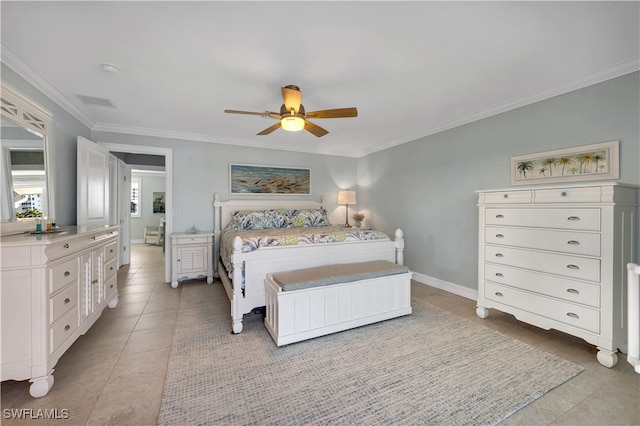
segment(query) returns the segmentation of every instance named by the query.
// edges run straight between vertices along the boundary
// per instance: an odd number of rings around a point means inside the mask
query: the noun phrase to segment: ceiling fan
[[[284,102],[281,107],[279,113],[267,111],[261,112],[256,112],[233,110],[228,109],[223,112],[227,113],[253,115],[257,115],[265,117],[278,119],[278,122],[258,133],[257,135],[267,135],[281,127],[287,131],[299,131],[304,129],[318,137],[322,137],[330,132],[308,120],[309,119],[357,117],[357,111],[356,107],[322,110],[310,112],[305,112],[304,106],[301,103],[301,92],[299,87],[295,85],[288,85],[281,88],[282,95]]]

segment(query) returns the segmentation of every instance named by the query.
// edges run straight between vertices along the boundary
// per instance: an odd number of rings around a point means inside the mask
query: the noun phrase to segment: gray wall
[[[92,139],[97,142],[151,146],[173,149],[173,232],[185,232],[194,225],[201,230],[213,230],[213,193],[218,192],[223,200],[229,198],[229,163],[253,164],[283,166],[306,167],[311,169],[311,195],[295,196],[277,195],[281,199],[307,199],[320,200],[321,195],[325,195],[325,205],[332,221],[338,223],[344,223],[344,206],[337,206],[337,193],[340,188],[355,187],[357,179],[357,160],[353,158],[283,151],[218,144],[103,132],[93,132]]]
[[[639,72],[628,75],[543,101],[366,156],[358,161],[358,198],[371,212],[368,224],[387,232],[402,226],[406,237],[405,263],[415,272],[477,290],[477,189],[510,188],[510,160],[513,156],[620,139],[621,182],[640,185],[640,99]],[[636,241],[640,240],[640,222],[636,228]],[[640,256],[636,251],[636,261]]]

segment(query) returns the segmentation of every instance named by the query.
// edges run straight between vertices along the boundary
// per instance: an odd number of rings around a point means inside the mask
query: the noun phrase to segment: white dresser
[[[77,338],[88,330],[101,314],[105,306],[116,307],[118,301],[117,284],[117,244],[118,226],[79,233],[75,227],[66,228],[64,233],[40,235],[26,234],[3,236],[0,240],[1,349],[0,368],[1,380],[31,380],[30,394],[34,397],[43,397],[48,393],[54,382],[53,374],[56,363]]]
[[[187,279],[205,278],[210,285],[213,281],[213,243],[214,233],[210,231],[202,231],[195,233],[173,233],[171,236],[172,258],[172,280],[171,284],[173,288],[177,288],[179,281]]]
[[[616,352],[626,341],[626,290],[625,284],[626,264],[634,259],[636,188],[608,183],[479,191],[479,258],[477,315],[482,318],[488,317],[488,307],[512,314],[520,320],[545,329],[555,329],[581,338],[598,347],[597,359],[603,366],[612,367],[618,362]]]

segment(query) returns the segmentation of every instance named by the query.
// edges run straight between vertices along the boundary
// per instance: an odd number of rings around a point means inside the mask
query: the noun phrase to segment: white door
[[[119,187],[118,196],[118,206],[120,230],[119,240],[120,242],[120,266],[131,263],[131,253],[130,249],[131,243],[131,208],[130,204],[131,198],[131,167],[119,159],[118,176]]]
[[[77,145],[77,224],[80,231],[95,227],[104,227],[110,224],[109,216],[110,184],[109,173],[110,169],[109,152],[103,147],[85,138],[78,136]]]

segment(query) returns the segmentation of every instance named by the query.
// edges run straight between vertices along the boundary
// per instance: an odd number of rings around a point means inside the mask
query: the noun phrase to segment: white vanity
[[[27,233],[0,237],[0,282],[1,326],[0,368],[1,380],[31,380],[30,394],[34,397],[42,397],[48,393],[54,383],[53,372],[58,360],[80,335],[84,335],[99,317],[105,307],[115,308],[118,302],[117,281],[117,246],[118,226],[79,231],[77,227],[67,227],[63,233],[34,235]]]

